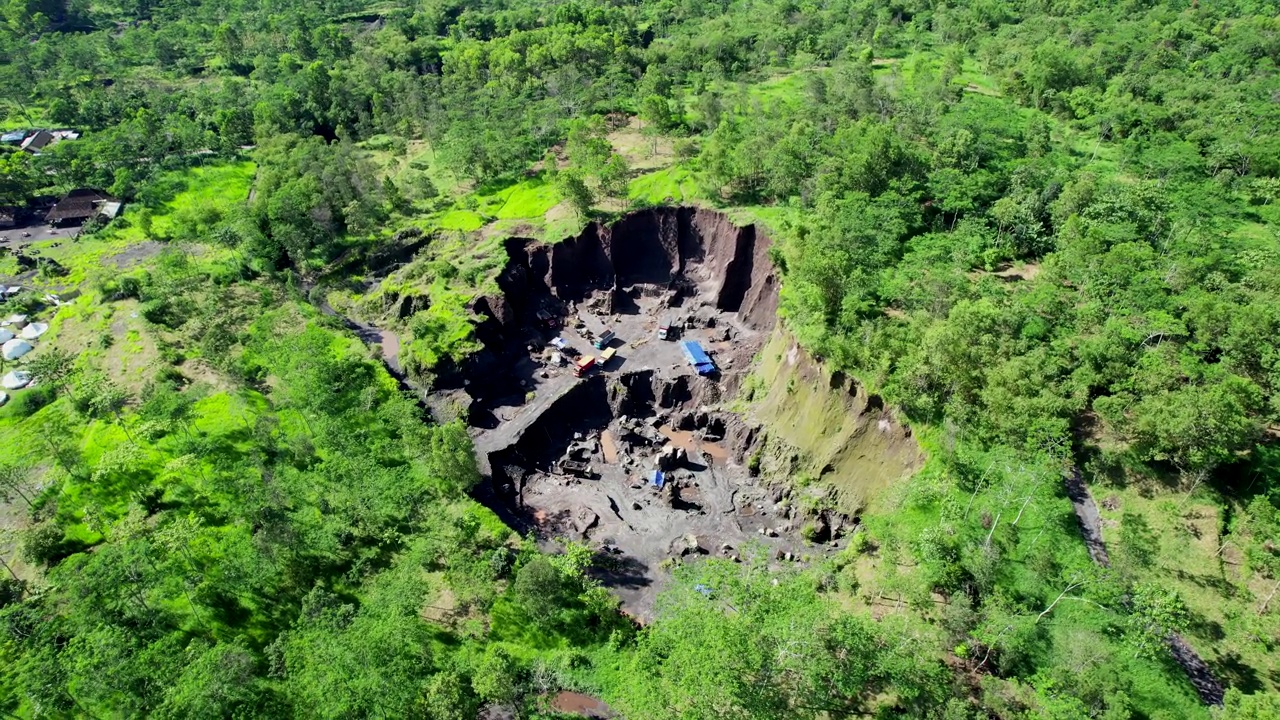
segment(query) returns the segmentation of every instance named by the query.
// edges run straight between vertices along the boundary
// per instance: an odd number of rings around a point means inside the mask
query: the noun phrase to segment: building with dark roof
[[[23,140],[21,145],[21,149],[29,152],[36,153],[41,151],[51,144],[55,142],[55,136],[47,130],[40,130]]]
[[[105,219],[114,218],[119,212],[123,203],[98,190],[84,188],[71,191],[51,208],[45,218],[47,223],[59,227],[76,226],[81,225],[93,218],[100,216]]]

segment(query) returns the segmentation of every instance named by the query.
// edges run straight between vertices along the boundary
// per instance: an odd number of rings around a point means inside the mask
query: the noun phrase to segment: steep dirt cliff
[[[804,476],[824,481],[834,487],[843,510],[854,514],[864,509],[883,488],[914,473],[924,464],[925,456],[908,427],[899,422],[891,410],[852,379],[826,369],[805,352],[788,332],[778,327],[759,354],[759,363],[748,385],[750,397],[745,427],[733,429],[735,450],[757,454],[759,471],[767,478]]]
[[[737,313],[741,322],[753,330],[766,333],[776,325],[777,277],[768,255],[771,241],[753,226],[739,227],[721,213],[695,208],[658,208],[635,212],[610,225],[592,223],[577,236],[552,245],[514,237],[505,244],[509,262],[497,280],[502,296],[481,298],[473,308],[484,320],[481,341],[496,339],[494,333],[531,321],[533,314],[550,302],[579,302],[591,291],[613,291],[617,302],[625,302],[625,290],[638,286],[652,286],[676,291],[679,298],[699,297],[712,300],[717,310]]]

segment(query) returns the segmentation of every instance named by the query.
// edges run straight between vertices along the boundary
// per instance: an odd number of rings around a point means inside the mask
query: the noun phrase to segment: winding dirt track
[[[1094,562],[1103,567],[1110,568],[1110,562],[1103,538],[1100,513],[1078,468],[1073,466],[1064,477],[1066,493],[1074,508],[1085,543]],[[1166,640],[1172,657],[1185,671],[1191,683],[1206,705],[1222,705],[1225,694],[1223,686],[1214,676],[1209,667],[1179,633],[1171,633]]]
[[[1080,525],[1085,544],[1094,562],[1103,567],[1110,567],[1110,562],[1101,531],[1101,518],[1097,506],[1088,489],[1078,468],[1073,466],[1071,470],[1064,478],[1067,496],[1071,501]]]

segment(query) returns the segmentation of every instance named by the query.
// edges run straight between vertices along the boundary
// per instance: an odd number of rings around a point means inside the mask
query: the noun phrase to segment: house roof
[[[104,205],[117,202],[116,200],[98,190],[84,188],[71,191],[54,205],[46,216],[46,222],[55,222],[69,220],[87,219],[99,213]]]
[[[21,143],[26,137],[26,130],[15,130],[0,135],[0,142],[5,143]]]
[[[55,138],[51,133],[45,130],[39,130],[22,142],[21,149],[33,152],[38,152],[54,142]]]

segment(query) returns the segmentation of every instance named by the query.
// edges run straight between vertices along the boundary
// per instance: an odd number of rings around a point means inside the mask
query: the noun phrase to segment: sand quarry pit
[[[503,293],[478,300],[474,310],[486,319],[477,330],[487,349],[463,371],[461,384],[485,481],[479,496],[517,530],[534,533],[551,547],[558,537],[586,541],[598,550],[595,575],[618,594],[629,614],[649,619],[668,559],[704,555],[739,557],[753,543],[763,546],[774,563],[792,563],[833,551],[850,521],[834,515],[800,518],[787,487],[763,485],[747,468],[760,433],[723,407],[736,396],[756,354],[776,323],[778,281],[768,254],[770,240],[750,226],[738,227],[722,214],[695,209],[658,209],[635,213],[610,226],[592,225],[579,236],[551,246],[513,238],[507,243],[508,263],[498,282]],[[573,357],[602,355],[592,343],[612,329],[613,358],[576,378]],[[680,342],[693,340],[715,360],[716,372],[699,376],[686,358]],[[805,544],[798,531],[806,523],[817,525],[819,544]],[[671,325],[670,338],[658,338],[661,325]]]

